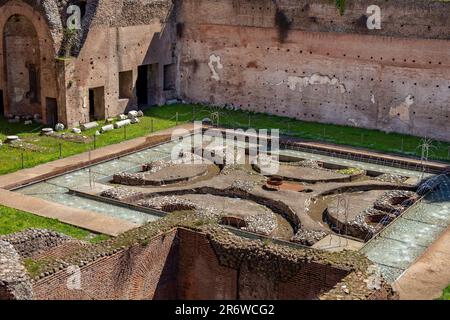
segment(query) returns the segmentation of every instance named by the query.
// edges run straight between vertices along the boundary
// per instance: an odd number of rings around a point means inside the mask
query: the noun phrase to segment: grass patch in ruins
[[[57,220],[38,216],[30,213],[2,206],[0,206],[0,235],[6,235],[16,233],[31,228],[52,230],[72,237],[81,240],[89,241],[91,243],[98,243],[109,239],[109,236],[100,234],[95,234],[83,229],[63,223]]]

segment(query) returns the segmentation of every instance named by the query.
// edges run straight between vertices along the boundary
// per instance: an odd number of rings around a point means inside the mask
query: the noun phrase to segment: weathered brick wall
[[[283,11],[291,22],[284,41],[280,41],[280,33],[275,24],[276,5],[271,1],[221,0],[216,1],[184,0],[179,20],[184,26],[183,36],[179,41],[180,51],[180,93],[185,100],[292,117],[303,120],[363,127],[430,137],[450,141],[449,132],[446,128],[450,112],[450,61],[447,56],[450,51],[448,10],[450,3],[427,1],[348,1],[347,9],[342,17],[332,1],[277,1],[279,9]],[[379,4],[382,10],[382,30],[369,30],[358,22],[370,4]]]
[[[237,270],[221,266],[209,242],[203,234],[196,233],[185,229],[179,229],[180,241],[180,250],[179,269],[178,286],[179,298],[189,300],[226,299],[237,299],[237,280],[238,274]]]
[[[147,245],[135,245],[128,249],[120,251],[114,255],[101,258],[93,263],[81,267],[81,290],[70,290],[67,285],[73,275],[64,270],[36,282],[33,287],[35,299],[141,299],[163,299],[176,298],[177,290],[178,246],[176,240],[176,230],[155,238]]]
[[[316,263],[306,263],[294,277],[285,282],[280,281],[262,272],[253,270],[245,261],[239,270],[221,265],[206,235],[185,229],[180,229],[155,238],[146,246],[136,245],[113,255],[98,259],[94,262],[81,267],[81,290],[71,290],[67,285],[74,277],[66,271],[61,271],[37,281],[33,284],[34,298],[40,299],[201,299],[315,299],[322,293],[329,290],[339,282],[348,272],[337,268]]]
[[[348,271],[329,266],[316,263],[305,263],[297,274],[290,279],[284,282],[252,268],[246,261],[240,266],[239,270],[222,266],[219,263],[217,256],[205,235],[180,228],[179,232],[181,248],[180,253],[178,287],[179,299],[240,299],[244,300],[259,299],[290,299],[294,300],[305,299],[317,299],[319,295],[331,289],[343,278],[347,275]]]
[[[43,16],[40,12],[32,10],[30,6],[23,2],[17,1],[10,1],[5,5],[0,1],[0,35],[3,39],[0,43],[0,88],[3,92],[4,114],[29,115],[39,114],[45,120],[47,116],[46,107],[46,98],[57,98],[56,72],[54,59],[55,55],[52,38],[49,28]],[[36,92],[39,98],[31,101],[29,81],[29,64],[34,64],[36,72],[37,82]]]

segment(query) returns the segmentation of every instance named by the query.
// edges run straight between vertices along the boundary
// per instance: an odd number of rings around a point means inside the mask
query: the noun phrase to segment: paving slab
[[[117,236],[122,233],[140,226],[127,221],[88,211],[69,207],[56,203],[10,191],[0,189],[0,203],[5,206],[31,213],[40,216],[59,220],[61,222],[75,226],[98,233],[106,234],[112,236]]]

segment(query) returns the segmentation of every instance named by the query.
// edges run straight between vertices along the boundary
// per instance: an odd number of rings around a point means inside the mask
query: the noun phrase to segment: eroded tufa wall
[[[448,18],[450,3],[424,0],[408,1],[370,1],[362,0],[348,1],[342,16],[333,1],[319,0],[284,1],[254,0],[183,0],[178,23],[184,29],[179,41],[180,52],[180,93],[185,100],[287,116],[308,121],[331,123],[400,132],[450,141],[448,126],[450,111],[450,22]],[[370,30],[366,27],[367,7],[372,4],[379,5],[382,11],[382,30]]]

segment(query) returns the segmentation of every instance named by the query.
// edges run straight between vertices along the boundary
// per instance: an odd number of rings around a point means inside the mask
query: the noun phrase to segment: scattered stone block
[[[137,118],[138,116],[138,112],[136,111],[130,111],[128,114],[128,118],[131,119]]]
[[[128,119],[128,117],[126,115],[122,114],[121,113],[118,117],[118,120],[121,121]]]
[[[101,135],[100,131],[96,131],[95,134],[95,136],[97,136]]]
[[[34,122],[31,120],[26,120],[24,123],[24,125],[30,125]]]
[[[108,124],[110,125],[103,126],[101,129],[101,131],[102,133],[114,130],[114,125],[112,124]]]
[[[131,124],[131,120],[129,119],[128,119],[121,121],[117,122],[114,124],[114,128],[118,129]]]
[[[82,132],[81,129],[77,128],[73,128],[72,131],[72,132],[76,134],[80,134]]]
[[[41,131],[41,135],[49,135],[53,134],[54,130],[51,128],[43,128]]]
[[[19,137],[15,135],[9,135],[11,136],[7,136],[5,142],[6,143],[13,143],[14,141],[18,141],[19,139]]]
[[[19,123],[20,121],[20,117],[17,116],[13,118],[8,120],[8,122],[12,124]]]
[[[131,121],[132,124],[136,124],[140,122],[139,118],[135,117],[137,118],[132,118]]]
[[[98,127],[100,125],[96,122],[91,122],[83,124],[80,127],[82,131],[84,131]]]
[[[136,113],[138,113],[138,117],[143,117],[144,116],[144,112],[140,110]]]
[[[58,123],[57,125],[56,123],[55,130],[56,132],[57,130],[57,132],[65,130],[65,128],[64,124],[60,123]]]

